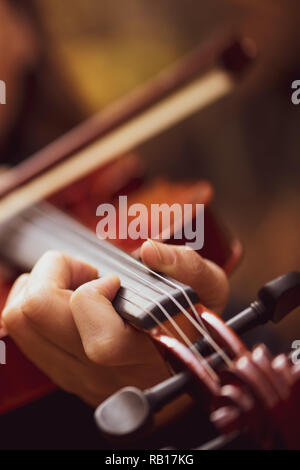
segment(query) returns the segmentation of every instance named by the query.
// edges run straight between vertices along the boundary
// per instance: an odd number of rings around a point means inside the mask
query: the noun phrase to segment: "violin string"
[[[202,328],[208,332],[206,326],[205,326],[203,321],[197,311],[189,296],[185,291],[181,285],[174,282],[169,279],[167,279],[161,275],[157,273],[138,261],[131,256],[123,252],[118,252],[117,254],[124,259],[126,256],[126,260],[127,260],[132,263],[136,263],[140,268],[144,269],[147,273],[151,274],[159,279],[164,283],[169,285],[172,287],[174,287],[179,290],[185,298],[189,306],[192,310],[195,316],[198,320],[202,327]],[[109,245],[110,251],[114,250],[114,246],[113,245]]]
[[[199,332],[220,356],[226,364],[230,366],[232,362],[230,358],[223,349],[219,347],[215,340],[211,336],[205,327],[199,324],[193,317],[173,295],[158,286],[155,286],[149,281],[144,278],[140,278],[134,271],[127,268],[116,260],[110,258],[114,263],[122,267],[122,269],[140,279],[142,279],[144,283],[153,289],[168,296],[172,302],[176,305],[188,320]],[[159,279],[164,283],[176,288],[180,290],[186,299],[194,314],[199,317],[198,313],[190,298],[183,288],[183,287],[159,274],[149,268],[128,254],[118,249],[106,242],[101,245],[101,248],[111,252],[111,253],[120,257],[136,265],[147,273],[151,274]],[[138,295],[142,295],[139,292]]]
[[[157,318],[150,310],[146,308],[141,306],[135,302],[131,299],[125,299],[128,302],[137,308],[142,312],[144,312],[148,314],[157,325],[159,327],[169,336],[172,337],[174,337],[173,333]],[[131,292],[136,293],[134,289],[128,288]],[[124,297],[120,297],[124,299]]]
[[[192,316],[177,300],[174,296],[163,289],[155,285],[155,290],[157,290],[165,295],[167,295],[180,310],[189,321],[199,332],[208,342],[224,361],[226,364],[230,366],[232,362],[228,355],[218,345],[208,333],[198,323]],[[151,282],[143,278],[141,278],[146,285],[152,286]],[[125,271],[129,271],[130,273],[136,275],[130,271],[127,267]],[[163,308],[165,314],[165,309],[161,306],[162,310]],[[156,303],[154,299],[151,300]]]
[[[180,284],[178,284],[170,279],[166,278],[162,275],[153,270],[140,262],[134,258],[132,258],[132,261],[138,263],[139,267],[143,267],[148,273],[154,276],[170,286],[180,290],[180,291],[185,298],[189,306],[198,320],[202,328],[207,331],[207,329],[203,321],[197,311],[194,305],[189,296]]]
[[[160,308],[170,323],[177,332],[178,334],[189,348],[202,364],[206,369],[213,379],[217,380],[217,375],[206,359],[197,349],[187,336],[168,312],[159,302],[154,299],[149,298],[143,294],[138,294],[147,301],[151,300]],[[138,291],[130,287],[129,289],[133,292],[138,293]],[[160,321],[152,314],[156,318],[156,322]],[[174,337],[174,335],[172,334],[169,336]]]
[[[132,270],[127,268],[121,263],[113,258],[109,257],[109,262],[119,266],[123,271],[127,272],[132,276],[136,277],[146,285],[155,290],[168,296],[184,315],[194,326],[202,336],[204,336],[209,343],[213,348],[222,358],[226,364],[230,365],[232,362],[228,356],[217,344],[210,335],[206,332],[177,300],[173,295],[161,288],[153,285],[150,281],[140,276]],[[145,271],[151,272],[154,275],[160,277],[153,270],[153,272],[147,267],[129,255],[112,246],[106,242],[104,246],[103,242],[101,246],[102,249],[101,256],[108,256],[108,253],[103,253],[103,249],[111,253],[136,264]],[[85,237],[85,239],[90,241],[86,233],[82,233],[82,226],[77,222],[78,228],[80,228],[80,235]],[[45,217],[45,210],[38,209],[38,210],[43,217]],[[166,283],[166,279],[162,276],[161,277],[164,283]],[[174,283],[175,287],[179,289],[178,285]],[[161,309],[164,307],[159,303]],[[98,242],[96,246],[100,246]],[[139,291],[137,295],[141,295]],[[146,299],[152,301],[154,299]],[[36,205],[34,209],[37,209]],[[192,304],[191,300],[189,303]]]
[[[154,299],[147,296],[131,286],[126,285],[126,289],[131,292],[146,300],[150,302],[154,302],[162,312],[174,329],[178,334],[184,342],[204,365],[208,372],[214,380],[217,377],[214,371],[208,362],[206,358],[202,355],[200,353],[187,336],[172,317],[163,306],[162,304]],[[130,300],[131,303],[138,307],[141,311],[145,311],[154,320],[156,324],[164,329],[170,337],[174,337],[174,336],[153,313]],[[130,275],[136,274],[130,270]],[[117,262],[113,260],[116,265]],[[122,264],[122,270],[124,267]],[[153,286],[151,283],[151,289]],[[96,254],[99,256],[99,253]],[[127,271],[127,267],[125,270]]]
[[[121,263],[113,258],[109,258],[109,261],[114,263],[133,276],[143,280],[144,284],[167,296],[193,325],[212,347],[220,356],[227,365],[231,366],[232,361],[225,351],[220,347],[206,330],[202,328],[189,312],[182,306],[173,295],[158,286],[154,286],[151,282],[135,273],[134,270],[127,268]],[[136,265],[141,269],[154,276],[162,280],[163,283],[167,284],[169,280],[171,286],[179,289],[189,299],[188,303],[196,313],[198,316],[198,314],[192,302],[181,286],[170,280],[166,279],[161,275],[152,270],[128,254],[115,247],[107,242],[101,244],[101,248],[128,261],[128,262]],[[91,240],[86,233],[82,231],[82,227],[76,220],[75,222],[80,231],[80,235],[91,241],[98,247],[99,245],[99,240],[96,242]],[[54,210],[53,209],[50,205],[50,210]]]
[[[179,303],[175,297],[162,290],[162,292],[168,295],[178,308],[180,308],[182,312],[186,317],[200,333],[217,353],[219,354],[227,365],[231,365],[232,362],[228,355],[218,345],[213,339],[205,327],[202,318],[200,325],[186,309]],[[157,273],[133,258],[132,257],[132,261],[137,263],[139,267],[145,268],[148,272],[171,286],[179,289],[182,293],[186,299],[193,312],[197,318],[201,318],[198,313],[195,307],[190,298],[183,288],[183,287],[169,279],[163,278],[165,277]],[[158,286],[156,287],[160,290]],[[130,255],[127,256],[130,258]],[[123,254],[126,255],[126,253]]]
[[[135,306],[142,312],[146,312],[152,318],[154,322],[164,330],[168,335],[172,337],[173,336],[169,329],[149,310],[132,301],[131,299],[120,297],[129,302]],[[153,299],[150,299],[150,297],[143,296],[139,291],[135,289],[131,286],[125,285],[126,289],[131,292],[148,301],[153,302]],[[9,228],[13,228],[16,232],[22,233],[19,227],[19,225],[16,220],[15,224],[11,224]],[[164,315],[165,315],[165,313],[163,309],[163,307],[158,301],[156,304],[161,310]],[[43,227],[37,227],[42,231]],[[183,335],[182,338],[185,342],[184,336]],[[180,331],[177,332],[180,334]],[[99,253],[96,254],[99,255]],[[174,328],[176,328],[175,325]]]
[[[217,376],[215,372],[209,364],[207,360],[197,349],[192,343],[187,336],[172,317],[163,306],[162,304],[154,299],[142,294],[136,289],[131,286],[126,286],[126,289],[131,292],[148,301],[153,302],[156,304],[181,338],[182,340],[203,365],[207,371],[214,380],[217,380]],[[174,334],[147,308],[143,307],[129,299],[125,298],[121,296],[123,298],[128,302],[129,302],[139,309],[140,311],[145,312],[152,318],[156,325],[160,327],[169,337],[175,338]],[[21,233],[19,225],[13,224],[12,225],[15,231]],[[37,227],[42,231],[43,227]]]

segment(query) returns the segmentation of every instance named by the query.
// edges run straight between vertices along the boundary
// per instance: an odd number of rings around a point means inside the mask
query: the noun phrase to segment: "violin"
[[[152,204],[205,204],[205,244],[200,254],[217,263],[229,274],[238,264],[242,251],[240,243],[221,224],[209,207],[213,198],[211,186],[203,181],[176,184],[161,180],[145,182],[142,163],[135,153],[140,145],[231,92],[248,68],[252,58],[247,44],[223,33],[159,76],[152,82],[70,132],[23,163],[5,173],[0,179],[0,258],[16,271],[29,270],[46,250],[55,249],[83,259],[98,268],[100,275],[115,273],[120,277],[121,287],[114,301],[116,311],[134,327],[142,330],[153,339],[174,374],[168,381],[144,392],[129,387],[104,402],[96,412],[96,420],[101,431],[107,436],[122,440],[135,436],[149,424],[151,416],[182,393],[188,393],[210,411],[210,420],[222,436],[249,435],[265,447],[275,446],[278,440],[288,447],[294,446],[293,436],[282,424],[284,414],[288,412],[295,417],[295,397],[299,381],[299,370],[283,355],[273,361],[264,346],[249,353],[238,335],[270,319],[284,316],[299,304],[299,276],[296,272],[264,289],[261,300],[227,324],[201,304],[197,294],[188,286],[149,270],[139,261],[139,249],[143,240],[118,239],[110,241],[96,239],[95,228],[97,223],[96,210],[99,203],[112,203],[118,213],[117,200],[119,195],[127,195],[129,202],[141,203],[148,207]],[[37,399],[56,387],[26,359],[10,338],[6,337],[8,364],[1,368],[0,412],[4,413]],[[167,236],[163,232],[157,235],[165,243],[185,243],[184,236],[178,237],[178,226],[174,220]],[[3,278],[1,282],[1,299],[3,306],[12,283]],[[120,412],[125,419],[119,423]]]

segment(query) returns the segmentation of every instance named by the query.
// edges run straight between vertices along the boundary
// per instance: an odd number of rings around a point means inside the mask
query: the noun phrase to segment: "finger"
[[[38,261],[28,279],[22,295],[18,295],[14,302],[17,303],[22,312],[32,323],[32,325],[39,334],[53,343],[82,359],[84,357],[84,353],[80,338],[69,306],[69,301],[72,293],[69,289],[73,287],[77,287],[80,283],[89,281],[97,276],[97,270],[89,265],[80,261],[58,252],[48,252]],[[10,316],[10,305],[3,311],[3,319]],[[9,331],[9,322],[7,322]]]
[[[43,283],[50,287],[65,289],[75,289],[82,284],[98,277],[98,272],[96,268],[80,260],[60,252],[54,251],[49,251],[43,255],[34,267],[30,275],[31,280],[37,284]]]
[[[141,251],[141,256],[144,263],[154,270],[162,272],[179,281],[191,286],[198,294],[204,305],[209,308],[220,314],[225,306],[228,298],[229,287],[226,275],[222,269],[210,261],[202,257],[189,247],[183,246],[173,246],[149,240],[143,244]]]
[[[18,297],[20,293],[22,293],[24,289],[28,282],[29,276],[28,272],[18,277],[14,283],[10,291],[6,301],[5,307],[6,307],[15,302]]]
[[[48,292],[47,295],[37,294],[32,295],[23,290],[14,301],[11,301],[9,305],[5,307],[2,313],[2,322],[6,330],[13,338],[17,331],[17,327],[14,321],[15,317],[14,312],[17,310],[30,322],[31,328],[35,330],[36,334],[54,345],[63,349],[70,354],[82,360],[85,356],[81,341],[70,311],[69,302],[71,295],[69,291],[54,293]],[[37,312],[40,312],[38,319],[36,322]]]
[[[101,365],[112,366],[129,364],[138,360],[140,363],[147,362],[152,359],[150,351],[155,355],[156,353],[155,348],[145,335],[127,325],[117,313],[111,303],[121,285],[118,277],[112,276],[93,281],[82,286],[73,293],[70,303],[74,318],[76,324],[87,356],[94,362]],[[141,351],[141,355],[137,358],[137,351]]]
[[[83,398],[87,401],[94,402],[94,397],[88,395],[88,392],[82,385],[85,379],[87,369],[85,365],[65,351],[49,342],[38,334],[32,326],[31,322],[27,319],[17,307],[12,309],[10,319],[10,331],[16,343],[25,356],[50,377],[53,382],[60,387],[69,392],[81,395],[84,389],[84,394]]]
[[[13,285],[11,289],[7,298],[6,303],[4,308],[8,306],[17,300],[17,298],[21,292],[23,292],[24,287],[27,283],[27,281],[29,276],[28,274],[24,274],[20,276],[19,276]],[[2,314],[1,312],[0,319],[0,338],[1,338],[7,335],[7,331],[6,330],[3,326],[2,318]]]

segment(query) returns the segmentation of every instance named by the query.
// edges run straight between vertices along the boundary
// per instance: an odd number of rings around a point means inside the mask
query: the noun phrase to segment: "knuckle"
[[[6,302],[6,306],[16,302],[18,298],[22,293],[27,283],[29,277],[29,273],[24,273],[17,278],[9,292]]]
[[[101,292],[97,286],[97,281],[91,281],[84,284],[77,288],[75,292],[71,295],[70,302],[71,308],[80,309],[86,302],[91,301],[96,299],[99,307],[100,308],[102,304],[109,305],[112,303],[106,298],[109,294],[108,289],[102,288]]]
[[[190,248],[186,246],[184,255],[186,259],[186,265],[188,266],[190,273],[198,276],[200,274],[204,271],[206,264],[204,260],[200,255]]]
[[[95,338],[91,340],[90,340],[86,346],[85,344],[85,351],[87,356],[90,361],[96,364],[101,365],[102,365],[103,361],[102,355],[101,352],[102,348],[101,341],[98,340],[100,339]]]
[[[45,314],[45,312],[49,310],[49,305],[51,301],[52,293],[50,288],[40,287],[39,288],[31,289],[24,293],[24,297],[21,305],[21,309],[24,315],[28,318],[32,320],[39,320],[40,316]]]
[[[20,323],[20,319],[21,321],[23,316],[21,309],[17,306],[9,306],[4,309],[2,313],[1,318],[3,322],[4,325],[8,331],[15,331]]]
[[[24,273],[20,275],[15,282],[14,286],[15,285],[18,283],[19,284],[23,284],[25,280],[26,281],[29,277],[29,274],[28,273]]]
[[[45,252],[40,259],[43,261],[56,261],[54,262],[60,261],[65,259],[65,255],[61,252],[57,250],[49,250]]]
[[[89,292],[88,285],[86,284],[84,284],[79,287],[73,292],[70,299],[70,303],[71,309],[75,308],[76,309],[80,308],[82,305],[83,300],[88,296]]]
[[[97,365],[105,366],[109,366],[114,358],[113,350],[112,345],[112,340],[110,339],[104,340],[100,338],[94,337],[96,338],[91,339],[85,347],[85,351],[87,356],[90,361]]]

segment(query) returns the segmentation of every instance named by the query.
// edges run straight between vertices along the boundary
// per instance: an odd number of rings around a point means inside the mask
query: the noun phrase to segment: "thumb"
[[[70,305],[73,315],[76,324],[83,342],[84,346],[88,344],[96,338],[103,342],[111,339],[117,331],[117,333],[124,330],[124,323],[120,316],[115,311],[111,303],[120,287],[120,280],[115,276],[108,276],[87,283],[80,286],[72,295],[70,301]]]
[[[153,270],[161,272],[175,279],[192,287],[198,294],[203,304],[215,312],[221,314],[227,302],[229,291],[229,285],[227,277],[224,271],[214,263],[202,257],[188,246],[181,246],[167,245],[149,240],[143,244],[141,251],[142,261]]]
[[[120,287],[120,280],[115,276],[109,276],[89,282],[83,285],[76,290],[71,297],[70,304],[74,320],[78,329],[87,357],[93,362],[99,365],[106,366],[115,366],[124,365],[136,362],[136,353],[145,349],[145,339],[144,335],[132,328],[128,327],[114,309],[111,303]],[[141,362],[149,360],[149,357],[138,357]]]

